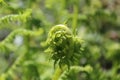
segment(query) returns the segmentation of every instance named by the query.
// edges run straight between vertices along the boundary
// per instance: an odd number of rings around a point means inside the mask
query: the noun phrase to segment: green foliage
[[[120,78],[120,38],[120,15],[119,17],[120,11],[120,0],[0,0],[0,80],[119,80]]]

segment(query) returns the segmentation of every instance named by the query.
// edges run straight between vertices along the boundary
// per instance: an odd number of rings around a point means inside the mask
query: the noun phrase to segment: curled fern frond
[[[31,10],[29,9],[27,10],[22,14],[13,14],[5,16],[1,18],[0,19],[0,23],[7,23],[13,21],[19,21],[26,22],[27,18],[29,18],[31,13]]]
[[[48,35],[47,43],[49,47],[46,52],[47,52],[51,53],[51,57],[54,61],[54,65],[58,63],[60,67],[64,65],[67,65],[68,67],[68,68],[77,61],[77,63],[79,59],[81,54],[82,49],[80,48],[82,48],[81,45],[82,39],[81,41],[78,37],[74,37],[74,36],[71,31],[67,26],[63,25],[57,25],[53,27],[50,31]]]
[[[93,69],[91,66],[88,65],[84,67],[76,66],[72,66],[68,72],[68,70],[64,71],[58,80],[78,80],[76,79],[77,77],[77,74],[80,72],[84,72],[91,73]],[[75,76],[76,76],[76,77],[75,77]]]

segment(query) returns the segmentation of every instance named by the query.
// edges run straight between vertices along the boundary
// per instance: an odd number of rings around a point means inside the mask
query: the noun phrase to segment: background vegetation
[[[0,80],[51,80],[54,74],[55,69],[54,68],[53,61],[48,59],[51,57],[43,51],[45,51],[47,47],[44,45],[47,38],[48,33],[52,27],[53,26],[58,24],[62,24],[66,23],[66,25],[72,30],[73,28],[73,33],[76,29],[77,33],[77,36],[83,39],[86,42],[82,45],[84,46],[84,51],[79,61],[79,67],[72,67],[70,71],[71,72],[64,72],[60,77],[64,76],[66,78],[59,78],[59,80],[119,80],[120,78],[120,14],[120,0],[4,0],[0,0],[0,56]]]

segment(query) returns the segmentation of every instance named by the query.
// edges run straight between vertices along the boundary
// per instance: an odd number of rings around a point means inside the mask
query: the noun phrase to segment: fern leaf
[[[0,24],[3,23],[7,23],[13,21],[19,21],[26,22],[27,20],[27,18],[29,18],[32,11],[30,10],[32,9],[30,9],[26,10],[23,14],[13,14],[5,16],[1,18],[0,19]]]
[[[88,66],[83,67],[77,66],[72,66],[69,71],[67,70],[63,72],[59,79],[60,80],[76,80],[75,77],[76,79],[75,75],[76,77],[75,73],[76,75],[77,73],[85,71],[85,72],[90,73],[92,71],[92,67],[88,65]]]
[[[38,36],[42,34],[44,32],[42,31],[44,30],[40,29],[36,31],[34,31],[23,29],[17,29],[15,30],[8,35],[7,38],[6,38],[1,42],[0,43],[0,52],[3,52],[10,47],[7,45],[12,42],[16,35],[27,36]]]

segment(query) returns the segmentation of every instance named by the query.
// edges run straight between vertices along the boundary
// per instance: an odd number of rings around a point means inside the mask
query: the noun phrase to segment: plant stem
[[[58,80],[61,74],[62,74],[62,70],[58,67],[55,72],[53,76],[52,80]]]
[[[76,30],[78,17],[78,8],[76,4],[74,4],[73,9],[74,10],[73,15],[72,27],[73,29],[73,34],[76,35]]]
[[[58,80],[59,79],[61,75],[64,71],[65,69],[66,71],[67,67],[66,65],[63,65],[62,68],[59,67],[59,65],[55,71],[54,76],[53,74],[52,80]]]

